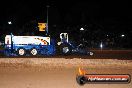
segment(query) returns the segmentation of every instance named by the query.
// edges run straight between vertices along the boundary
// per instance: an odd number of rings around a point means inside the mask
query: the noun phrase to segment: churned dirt
[[[78,73],[78,69],[79,67],[84,68],[88,75],[89,74],[128,74],[132,75],[132,60],[128,60],[110,59],[102,59],[98,58],[94,59],[88,59],[74,58],[70,59],[60,58],[0,58],[0,88],[132,88],[132,84],[131,82],[128,84],[86,84],[82,86],[78,85],[76,81],[76,76]]]

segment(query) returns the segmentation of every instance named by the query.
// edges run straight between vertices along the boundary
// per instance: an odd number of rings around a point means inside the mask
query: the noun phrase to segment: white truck
[[[28,54],[32,55],[43,54],[48,54],[46,55],[54,54],[55,50],[54,44],[50,38],[50,37],[34,36],[15,36],[11,34],[12,35],[6,35],[5,38],[5,50],[7,54],[10,53],[16,53],[18,55],[22,56]]]

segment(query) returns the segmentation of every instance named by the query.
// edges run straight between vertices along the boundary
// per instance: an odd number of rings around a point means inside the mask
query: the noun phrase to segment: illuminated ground
[[[78,72],[78,67],[82,67],[90,74],[97,74],[95,73],[104,74],[128,74],[132,75],[132,60],[128,60],[110,59],[85,59],[75,58],[71,59],[57,58],[7,58],[1,58],[0,61],[0,88],[130,88],[132,87],[132,83],[128,84],[87,84],[83,86],[78,85],[76,81],[76,75]]]

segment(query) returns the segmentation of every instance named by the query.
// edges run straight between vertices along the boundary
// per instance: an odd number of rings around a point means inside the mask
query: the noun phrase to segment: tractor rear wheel
[[[70,54],[71,53],[71,49],[70,46],[63,44],[64,45],[60,45],[60,53],[66,55]]]

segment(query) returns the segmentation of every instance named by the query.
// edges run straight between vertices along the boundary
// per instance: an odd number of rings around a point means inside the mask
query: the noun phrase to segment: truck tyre
[[[18,48],[17,53],[19,56],[23,56],[26,55],[26,50],[25,49],[21,47],[22,48]]]
[[[38,52],[36,48],[32,48],[30,51],[30,54],[34,56],[38,54]]]

